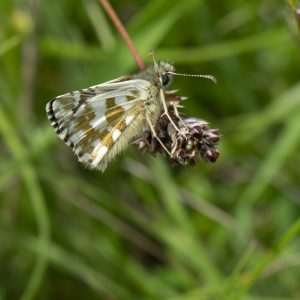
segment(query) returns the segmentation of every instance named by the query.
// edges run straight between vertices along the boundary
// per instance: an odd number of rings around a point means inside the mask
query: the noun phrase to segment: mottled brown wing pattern
[[[95,91],[91,88],[80,91],[74,91],[70,93],[57,97],[47,103],[46,110],[48,118],[55,131],[61,140],[62,140],[69,146],[73,148],[75,144],[69,139],[71,131],[70,124],[80,107],[85,104],[88,99],[96,95]]]
[[[114,81],[85,89],[80,91],[75,91],[55,98],[47,104],[46,110],[49,120],[54,128],[60,139],[70,146],[78,157],[80,161],[91,167],[98,167],[104,157],[108,155],[110,150],[125,130],[135,119],[135,118],[143,113],[144,104],[147,100],[149,93],[150,83],[144,80],[136,79],[137,80]]]
[[[83,152],[86,154],[79,160],[91,166],[99,169],[104,170],[109,159],[113,157],[124,148],[126,147],[128,143],[136,134],[136,127],[133,132],[131,125],[139,118],[143,118],[143,113],[144,107],[142,103],[139,103],[123,113],[117,119],[117,113],[115,119],[112,119],[107,123],[110,124],[99,132],[99,139],[97,145],[94,145],[92,152]]]

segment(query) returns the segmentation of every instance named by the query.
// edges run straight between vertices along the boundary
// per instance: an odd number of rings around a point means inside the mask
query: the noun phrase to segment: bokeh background
[[[216,299],[283,300],[300,299],[300,242],[299,238],[300,188],[300,79],[299,36],[293,10],[285,1],[197,0],[174,1],[162,0],[143,1],[139,0],[111,1],[145,61],[152,63],[147,51],[154,50],[156,58],[173,61],[178,72],[212,74],[218,78],[217,86],[206,80],[177,77],[172,86],[189,99],[185,103],[184,114],[208,120],[213,128],[219,128],[222,136],[219,146],[222,155],[215,164],[199,161],[196,167],[172,167],[168,159],[144,154],[131,147],[111,164],[105,173],[87,170],[78,163],[74,155],[55,135],[46,117],[45,106],[52,97],[138,71],[135,62],[106,14],[96,0],[69,1],[32,0],[8,1],[0,1],[0,258],[0,299],[152,299],[183,300]]]

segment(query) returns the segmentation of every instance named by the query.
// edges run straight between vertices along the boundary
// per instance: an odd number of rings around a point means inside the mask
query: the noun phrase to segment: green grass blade
[[[50,229],[48,213],[45,203],[43,194],[41,190],[34,170],[28,161],[24,161],[24,149],[22,145],[14,131],[13,127],[4,110],[0,106],[0,132],[10,151],[14,157],[18,162],[23,181],[27,189],[28,196],[32,206],[36,220],[39,238],[37,245],[42,250],[37,257],[34,267],[29,279],[28,284],[21,298],[23,300],[29,300],[34,298],[42,281],[44,275],[46,271],[47,263],[47,257],[46,253],[50,242]]]

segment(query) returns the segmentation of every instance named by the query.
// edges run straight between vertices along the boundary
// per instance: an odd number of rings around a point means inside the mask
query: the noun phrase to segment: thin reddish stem
[[[134,44],[131,39],[122,23],[114,10],[110,4],[108,0],[99,0],[105,10],[111,19],[123,39],[127,45],[136,63],[140,70],[142,70],[146,67]]]

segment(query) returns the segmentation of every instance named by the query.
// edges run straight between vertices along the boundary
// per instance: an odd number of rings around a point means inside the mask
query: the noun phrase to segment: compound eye
[[[162,76],[162,82],[163,86],[165,86],[169,83],[170,79],[168,75],[169,74],[165,74],[163,75]]]

